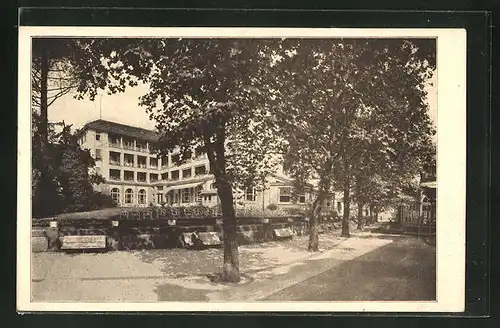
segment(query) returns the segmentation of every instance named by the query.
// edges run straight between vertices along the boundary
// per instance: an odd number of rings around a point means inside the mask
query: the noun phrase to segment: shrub
[[[276,204],[272,203],[268,205],[267,208],[268,210],[273,211],[277,210],[278,208],[278,206]]]
[[[284,212],[289,215],[305,215],[305,209],[297,207],[291,207],[289,208],[284,208]]]

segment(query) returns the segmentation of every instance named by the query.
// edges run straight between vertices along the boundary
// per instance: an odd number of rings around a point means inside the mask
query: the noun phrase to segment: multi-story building
[[[151,145],[158,140],[158,135],[154,131],[99,119],[86,124],[79,132],[79,144],[84,148],[89,149],[96,161],[96,171],[104,177],[106,182],[95,187],[98,191],[111,195],[120,206],[147,206],[151,204],[168,204],[173,206],[188,205],[216,206],[220,201],[217,194],[214,176],[209,173],[209,160],[205,153],[195,150],[191,159],[180,165],[176,164],[178,153],[174,151],[166,156],[159,157],[151,151]],[[271,204],[275,204],[279,207],[285,207],[308,203],[312,200],[310,192],[299,196],[295,203],[292,199],[292,180],[285,176],[280,168],[275,173],[267,178],[266,188],[261,191],[250,188],[242,192],[237,192],[236,205],[264,209]],[[334,209],[334,198],[325,205]],[[340,212],[342,204],[338,202],[336,209]]]

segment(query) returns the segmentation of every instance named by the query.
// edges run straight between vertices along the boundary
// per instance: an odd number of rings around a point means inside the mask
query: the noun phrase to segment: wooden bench
[[[277,228],[273,230],[275,238],[279,239],[284,238],[292,238],[293,236],[293,232],[291,228]]]
[[[74,250],[95,249],[107,249],[106,240],[106,235],[79,235],[81,236],[73,235],[67,235],[69,236],[64,236],[60,238],[61,244],[61,250]]]

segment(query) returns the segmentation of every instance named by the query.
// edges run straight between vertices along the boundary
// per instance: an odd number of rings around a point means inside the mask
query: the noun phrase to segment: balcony
[[[111,176],[110,175],[109,180],[114,181],[120,181],[121,179],[121,177],[119,176]]]
[[[124,162],[124,164],[123,165],[127,167],[134,167],[134,163],[132,162]]]
[[[110,165],[121,166],[121,164],[119,160],[110,160],[109,163]]]
[[[109,147],[118,148],[122,148],[120,143],[118,142],[114,142],[110,141],[109,143]]]
[[[147,168],[147,167],[146,163],[138,163],[138,167],[141,168]]]
[[[146,145],[145,144],[137,143],[136,144],[136,150],[140,152],[147,152],[145,153],[149,152],[149,151]]]

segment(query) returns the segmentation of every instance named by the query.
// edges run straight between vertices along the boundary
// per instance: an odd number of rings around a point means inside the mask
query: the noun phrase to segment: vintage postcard
[[[17,311],[179,311],[422,312],[462,312],[465,305],[466,52],[466,31],[461,29],[380,29],[32,27],[19,27],[18,262]]]

